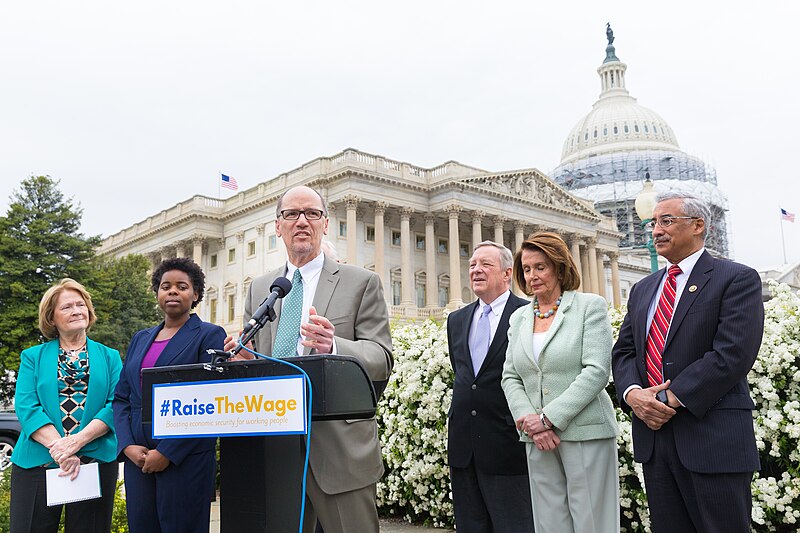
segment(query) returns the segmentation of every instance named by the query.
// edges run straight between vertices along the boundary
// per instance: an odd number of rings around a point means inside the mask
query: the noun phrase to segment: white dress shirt
[[[489,344],[493,342],[494,337],[499,324],[500,319],[510,295],[510,290],[507,290],[492,302],[487,304],[490,305],[492,310],[487,316],[490,322],[491,334]],[[479,299],[479,303],[473,315],[470,331],[474,332],[476,329],[484,307],[487,303]]]
[[[321,252],[314,259],[299,268],[302,277],[303,285],[303,301],[302,308],[301,323],[307,323],[308,321],[310,307],[312,306],[325,258],[324,254]],[[291,280],[297,267],[287,260],[286,267],[286,277]],[[302,335],[298,337],[297,351],[298,355],[303,355],[304,346],[301,343],[304,339]],[[334,338],[332,353],[336,353],[336,346]]]

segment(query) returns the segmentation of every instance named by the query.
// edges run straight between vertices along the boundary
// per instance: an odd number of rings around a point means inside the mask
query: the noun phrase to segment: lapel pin
[[[691,285],[688,290],[693,293],[694,292],[697,290],[697,286],[695,285]]]

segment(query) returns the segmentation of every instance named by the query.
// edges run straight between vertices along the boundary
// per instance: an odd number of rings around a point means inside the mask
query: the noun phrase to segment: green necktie
[[[302,276],[299,269],[296,269],[293,275],[292,284],[292,288],[283,301],[272,357],[283,358],[297,355],[297,346],[301,323],[303,303],[303,285]]]

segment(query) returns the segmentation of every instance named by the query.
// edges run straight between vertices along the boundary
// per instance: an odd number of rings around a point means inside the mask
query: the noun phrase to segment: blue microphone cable
[[[258,358],[274,361],[288,366],[298,371],[304,376],[307,384],[307,402],[306,421],[307,429],[306,446],[302,482],[301,505],[299,528],[298,533],[302,533],[305,510],[307,477],[309,461],[312,413],[313,390],[310,378],[306,372],[300,367],[289,362],[285,359],[271,357],[258,353],[239,343],[240,347]]]

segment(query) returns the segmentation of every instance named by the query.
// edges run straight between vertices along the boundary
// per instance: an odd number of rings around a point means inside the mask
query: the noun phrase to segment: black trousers
[[[111,528],[114,498],[118,473],[118,462],[99,463],[101,498],[51,507],[47,507],[45,467],[38,467],[26,469],[13,464],[11,478],[10,533],[56,533],[61,519],[62,509],[66,508],[65,525],[65,533],[108,533]]]

